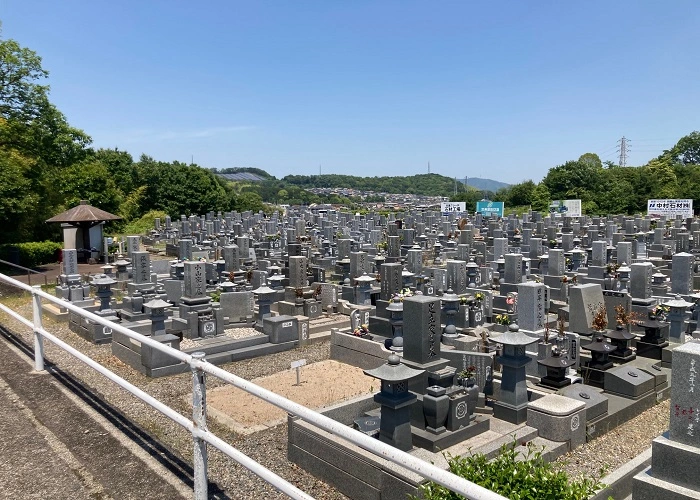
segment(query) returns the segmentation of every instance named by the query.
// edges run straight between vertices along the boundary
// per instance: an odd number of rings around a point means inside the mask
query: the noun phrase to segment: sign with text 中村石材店
[[[574,200],[555,200],[550,203],[549,209],[550,213],[559,213],[571,217],[579,217],[582,215],[581,204],[581,199],[576,199]]]
[[[445,213],[454,212],[466,212],[466,202],[441,202],[441,212]]]
[[[647,214],[650,215],[656,215],[675,216],[680,215],[688,218],[693,216],[693,199],[648,199]]]
[[[504,202],[495,202],[493,201],[483,200],[477,202],[476,207],[476,212],[483,214],[481,215],[503,217],[504,211]]]

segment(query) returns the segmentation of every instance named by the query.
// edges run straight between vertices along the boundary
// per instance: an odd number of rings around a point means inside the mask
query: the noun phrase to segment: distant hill
[[[490,179],[486,179],[469,177],[466,183],[467,185],[483,191],[490,191],[495,192],[501,188],[506,188],[510,186],[510,184]]]

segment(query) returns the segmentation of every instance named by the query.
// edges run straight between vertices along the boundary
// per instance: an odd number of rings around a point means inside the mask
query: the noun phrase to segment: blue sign
[[[476,212],[480,213],[487,216],[494,216],[503,217],[504,211],[504,202],[497,202],[485,200],[477,201],[476,208]]]

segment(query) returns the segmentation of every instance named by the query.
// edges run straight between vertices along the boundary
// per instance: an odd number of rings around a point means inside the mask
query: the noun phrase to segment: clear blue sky
[[[410,175],[430,171],[453,177],[485,177],[512,183],[531,178],[537,183],[552,167],[591,151],[617,162],[616,143],[623,135],[632,140],[628,164],[642,165],[691,131],[700,129],[700,1],[428,1],[153,1],[0,0],[3,37],[13,38],[42,55],[44,68],[50,71],[51,98],[72,124],[92,135],[95,147],[118,147],[138,158],[142,152],[163,161],[178,160],[209,167],[256,166],[278,177],[293,174],[337,173],[359,175]]]

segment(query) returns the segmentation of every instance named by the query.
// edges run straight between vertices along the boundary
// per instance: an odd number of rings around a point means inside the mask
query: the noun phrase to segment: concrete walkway
[[[105,499],[139,498],[162,499],[192,498],[191,466],[154,441],[143,431],[129,422],[121,413],[93,394],[69,375],[49,366],[47,372],[33,372],[33,354],[22,341],[0,327],[0,448],[0,498]],[[213,484],[209,488],[216,498],[224,498]]]

